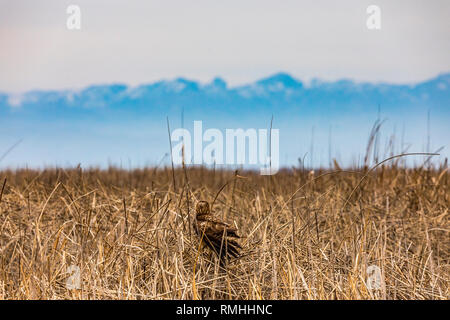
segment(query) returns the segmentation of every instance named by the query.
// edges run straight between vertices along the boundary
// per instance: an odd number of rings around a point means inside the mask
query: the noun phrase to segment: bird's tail
[[[223,266],[224,261],[231,258],[240,258],[240,252],[239,252],[242,248],[240,244],[234,240],[230,239],[224,237],[222,242],[222,237],[215,237],[207,236],[205,240],[206,244],[210,247],[211,250],[215,252],[220,259],[220,264]]]

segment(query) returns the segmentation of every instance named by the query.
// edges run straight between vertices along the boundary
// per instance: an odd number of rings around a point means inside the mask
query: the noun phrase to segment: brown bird
[[[216,253],[220,260],[220,264],[223,265],[224,260],[232,257],[235,258],[239,257],[239,250],[243,249],[235,239],[241,237],[236,233],[237,229],[232,227],[227,223],[213,216],[210,210],[209,202],[203,201],[199,201],[196,206],[196,220],[194,224],[194,228],[197,234],[202,240],[212,251]]]

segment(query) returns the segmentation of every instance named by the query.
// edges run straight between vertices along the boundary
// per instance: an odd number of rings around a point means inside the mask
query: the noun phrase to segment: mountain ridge
[[[215,128],[221,130],[241,128],[268,128],[271,124],[280,131],[280,161],[284,164],[296,164],[299,157],[311,153],[310,163],[320,165],[325,159],[336,157],[340,163],[350,165],[366,152],[368,137],[377,118],[383,122],[380,144],[385,144],[387,151],[397,140],[395,152],[437,150],[443,146],[442,157],[449,157],[448,146],[448,121],[450,114],[450,73],[445,73],[431,79],[414,84],[399,84],[356,82],[352,80],[324,81],[316,79],[306,83],[299,80],[286,73],[278,73],[248,84],[231,87],[219,76],[206,84],[184,78],[158,81],[137,86],[129,86],[122,83],[92,85],[79,90],[32,90],[18,96],[0,92],[0,150],[7,150],[18,141],[23,141],[0,165],[4,167],[39,166],[43,164],[66,164],[103,165],[107,163],[120,163],[129,159],[136,163],[157,165],[168,150],[167,130],[168,120],[171,129],[183,127],[191,130],[195,120],[201,120],[204,128]]]
[[[413,84],[399,84],[360,82],[347,79],[332,81],[324,81],[314,78],[308,85],[285,72],[280,72],[248,84],[231,87],[220,76],[205,84],[181,77],[171,80],[162,80],[136,86],[129,86],[123,83],[101,84],[94,84],[78,90],[33,90],[20,94],[11,94],[0,92],[0,113],[20,112],[24,109],[30,111],[44,109],[100,109],[105,108],[129,110],[135,108],[140,111],[153,111],[182,105],[186,109],[219,108],[244,109],[277,107],[275,109],[297,107],[314,106],[322,108],[353,109],[367,104],[391,107],[431,107],[446,111],[450,105],[450,73],[442,73],[431,79]]]

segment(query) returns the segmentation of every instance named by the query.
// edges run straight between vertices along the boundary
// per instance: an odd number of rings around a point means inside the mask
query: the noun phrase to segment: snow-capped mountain
[[[229,87],[223,79],[217,78],[210,83],[204,84],[182,78],[168,81],[163,81],[132,87],[123,84],[93,85],[81,90],[45,91],[32,91],[19,94],[0,93],[0,113],[5,115],[12,111],[16,113],[22,111],[28,112],[59,109],[58,114],[64,109],[75,109],[82,113],[86,109],[102,109],[106,108],[131,112],[135,109],[140,112],[155,112],[181,106],[186,109],[207,110],[218,108],[225,112],[229,109],[232,112],[236,110],[253,112],[261,108],[276,108],[275,111],[282,109],[301,108],[305,111],[322,110],[329,108],[340,111],[353,110],[381,105],[385,108],[399,108],[418,107],[448,110],[450,106],[450,73],[444,74],[430,80],[412,85],[404,85],[380,83],[360,83],[349,80],[330,82],[314,80],[307,85],[285,73],[280,73],[244,86]]]
[[[427,81],[414,84],[360,83],[351,80],[329,81],[314,80],[305,83],[285,73],[280,73],[249,84],[235,87],[229,86],[221,77],[205,84],[182,78],[167,80],[136,86],[121,84],[93,85],[80,90],[36,90],[18,94],[0,93],[0,152],[5,152],[19,141],[23,141],[0,162],[0,167],[56,165],[99,165],[104,166],[108,163],[122,166],[122,161],[136,165],[157,165],[168,151],[167,120],[168,116],[171,130],[182,127],[192,130],[193,120],[202,120],[204,128],[217,128],[223,132],[227,129],[246,128],[267,129],[274,117],[273,127],[280,130],[280,160],[282,164],[298,164],[298,158],[308,155],[307,162],[318,166],[326,164],[335,157],[344,165],[358,164],[358,159],[366,151],[368,136],[375,120],[380,119],[384,120],[382,131],[386,135],[379,139],[380,147],[389,154],[395,146],[395,152],[437,150],[444,147],[440,152],[443,158],[450,156],[448,145],[450,110],[450,73],[443,74]],[[429,144],[427,137],[429,133],[431,137]]]

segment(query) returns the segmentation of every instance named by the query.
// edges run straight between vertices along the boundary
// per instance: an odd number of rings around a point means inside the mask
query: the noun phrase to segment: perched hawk
[[[196,220],[194,224],[194,227],[197,234],[208,247],[219,256],[221,265],[224,261],[224,260],[232,257],[236,258],[239,257],[239,249],[243,249],[235,239],[241,237],[236,234],[237,229],[232,227],[228,224],[215,217],[211,213],[209,203],[205,201],[199,201],[196,206]]]

